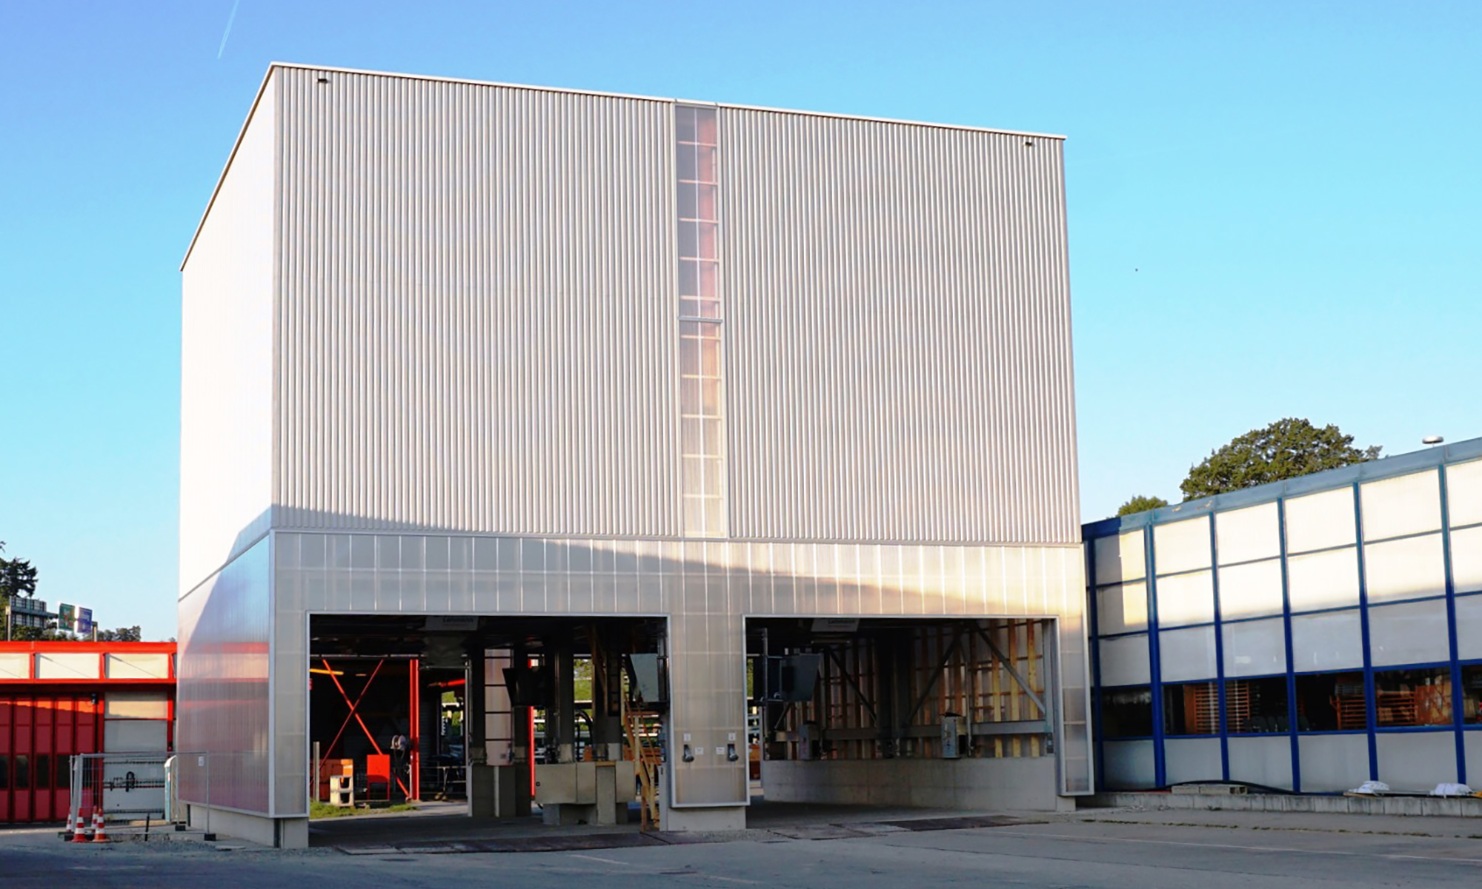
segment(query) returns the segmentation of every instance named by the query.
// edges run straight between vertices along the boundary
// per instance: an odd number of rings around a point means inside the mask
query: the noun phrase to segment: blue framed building
[[[1376,778],[1399,790],[1428,790],[1443,782],[1482,781],[1482,438],[1085,525],[1098,786],[1102,790],[1149,789],[1196,781],[1231,781],[1301,792],[1339,792]]]

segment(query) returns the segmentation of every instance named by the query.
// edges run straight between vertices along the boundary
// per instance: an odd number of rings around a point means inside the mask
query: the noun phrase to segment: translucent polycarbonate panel
[[[1155,572],[1159,575],[1211,567],[1211,546],[1209,516],[1201,516],[1197,518],[1155,525],[1153,529]]]
[[[1097,603],[1098,632],[1102,635],[1107,635],[1146,630],[1148,625],[1147,590],[1144,582],[1131,582],[1097,589]]]
[[[1276,619],[1223,623],[1223,651],[1225,676],[1230,677],[1268,675],[1286,671],[1286,662],[1284,620]]]
[[[1482,659],[1482,595],[1467,595],[1455,597],[1456,632],[1458,643],[1458,657],[1463,660]],[[1479,783],[1482,783],[1482,773],[1479,773]]]
[[[1449,525],[1453,528],[1482,523],[1482,459],[1445,466]]]
[[[732,531],[739,536],[776,539],[917,540],[1079,544],[1062,141],[973,130],[726,107],[719,109],[721,288],[726,300]]]
[[[1144,531],[1139,530],[1095,539],[1092,544],[1095,566],[1095,581],[1098,585],[1128,582],[1141,579],[1146,576],[1146,563],[1144,549]]]
[[[1213,579],[1212,572],[1205,570],[1188,574],[1160,577],[1156,580],[1157,608],[1158,625],[1168,627],[1213,622],[1215,613]]]
[[[1055,655],[1064,666],[1057,676],[1064,729],[1057,743],[1063,786],[1073,793],[1089,791],[1090,773],[1082,550],[1078,547],[860,547],[828,544],[474,538],[472,568],[434,568],[426,553],[458,550],[456,535],[374,535],[376,554],[396,548],[400,569],[325,568],[319,553],[336,550],[335,535],[281,534],[275,592],[280,608],[275,633],[276,676],[302,676],[304,658],[303,613],[462,613],[500,615],[666,615],[674,727],[711,751],[675,768],[676,805],[731,805],[745,800],[745,763],[732,764],[715,754],[731,733],[744,732],[744,616],[1032,616],[1056,618]],[[301,686],[279,686],[279,757],[275,785],[280,816],[301,798],[307,777],[297,734],[304,706]],[[867,575],[873,598],[831,591],[836,578]],[[1141,671],[1147,672],[1146,636],[1142,636]],[[355,593],[362,584],[370,596]]]
[[[1370,541],[1439,530],[1441,521],[1439,474],[1435,469],[1361,484],[1360,491],[1364,539]]]
[[[1100,685],[1105,687],[1131,685],[1144,685],[1150,682],[1150,666],[1149,639],[1146,633],[1139,635],[1099,640]]]
[[[1256,506],[1215,514],[1216,542],[1219,565],[1277,557],[1280,552],[1280,531],[1277,504],[1273,502]]]
[[[1360,734],[1345,735],[1302,735],[1299,739],[1299,757],[1301,776],[1301,790],[1308,793],[1345,791],[1356,788],[1369,779],[1369,758],[1367,736]]]
[[[1215,637],[1213,626],[1187,629],[1164,631],[1159,636],[1161,675],[1164,682],[1176,682],[1214,678],[1216,674]]]
[[[1288,553],[1292,554],[1327,548],[1354,544],[1356,539],[1353,491],[1345,487],[1329,491],[1289,498],[1285,502],[1285,523]]]
[[[211,805],[269,814],[271,723],[269,712],[269,653],[271,629],[271,564],[268,540],[261,541],[179,601],[178,733],[176,750],[204,752],[206,763],[181,771],[181,800],[204,805],[208,768],[211,782]]]
[[[1446,602],[1443,598],[1424,601],[1370,608],[1369,619],[1370,657],[1375,666],[1441,662],[1449,659],[1449,643]]]
[[[1464,752],[1468,781],[1482,783],[1482,731],[1466,731],[1464,735]]]
[[[1292,751],[1289,737],[1283,736],[1262,738],[1232,737],[1228,739],[1229,781],[1239,783],[1246,783],[1285,790],[1293,790]]]
[[[1166,783],[1170,785],[1189,782],[1217,782],[1223,780],[1223,768],[1221,759],[1221,741],[1217,738],[1182,739],[1169,739],[1164,742]]]
[[[1281,614],[1283,609],[1281,565],[1279,558],[1218,569],[1219,595],[1221,617],[1226,620]]]
[[[35,655],[34,673],[35,679],[56,680],[95,680],[101,678],[100,657],[96,652],[79,653],[57,652],[43,652]]]
[[[0,652],[0,680],[25,680],[31,678],[33,658],[31,654],[23,652]]]
[[[492,533],[638,536],[679,534],[681,505],[675,321],[678,283],[674,109],[672,102],[364,73],[332,73],[282,66],[273,74],[281,92],[277,338],[276,499],[280,527],[379,530],[413,527]]]
[[[139,719],[162,720],[169,718],[169,694],[164,691],[136,691],[111,688],[104,693],[104,717],[110,719]]]
[[[1362,628],[1358,610],[1348,610],[1305,615],[1295,615],[1291,618],[1293,645],[1293,671],[1303,672],[1362,668],[1363,662]]]
[[[1103,776],[1106,790],[1138,790],[1156,787],[1153,741],[1147,740],[1132,741],[1108,741],[1102,745],[1102,760]]]
[[[1444,731],[1379,732],[1377,738],[1378,779],[1389,784],[1394,792],[1424,793],[1433,790],[1439,783],[1453,783],[1458,781],[1458,767],[1454,732]]]
[[[251,113],[182,266],[181,335],[179,594],[183,596],[267,531],[273,496],[274,322],[277,185],[278,94],[276,77],[271,78]]]
[[[1364,549],[1365,561],[1365,577],[1368,602],[1372,603],[1438,595],[1445,593],[1445,568],[1442,537],[1439,533],[1379,543],[1367,544]]]
[[[1356,548],[1350,547],[1341,549],[1290,557],[1287,561],[1288,589],[1291,611],[1296,612],[1358,605],[1359,600],[1359,577]]]
[[[168,679],[171,655],[167,653],[124,653],[110,652],[105,657],[105,675],[111,679]]]
[[[1453,531],[1450,534],[1452,577],[1455,591],[1459,593],[1472,592],[1482,590],[1482,526]]]

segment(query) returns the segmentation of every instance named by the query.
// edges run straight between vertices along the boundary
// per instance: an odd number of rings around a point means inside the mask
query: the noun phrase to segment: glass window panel
[[[1482,665],[1465,665],[1461,668],[1463,699],[1463,722],[1467,724],[1482,724]]]
[[[707,182],[717,182],[716,159],[716,151],[715,147],[697,146],[695,150],[697,174],[696,178],[700,181]]]
[[[71,773],[70,770],[70,757],[66,755],[57,755],[55,762],[55,782],[54,786],[58,789],[66,789],[70,788]]]
[[[721,401],[719,380],[711,379],[697,379],[699,398],[699,404],[704,414],[720,416]]]
[[[50,783],[52,775],[52,768],[50,755],[41,754],[36,757],[35,780],[35,789],[42,790],[50,789]]]
[[[1279,556],[1279,522],[1276,502],[1215,514],[1218,557],[1220,565]]]
[[[1147,629],[1147,599],[1145,582],[1135,582],[1103,587],[1098,591],[1098,632],[1103,635],[1117,634],[1125,632]]]
[[[677,206],[678,214],[681,219],[697,219],[698,206],[697,189],[703,187],[692,183],[679,183],[677,190]]]
[[[1145,563],[1143,545],[1143,532],[1139,530],[1109,537],[1098,538],[1093,543],[1096,583],[1100,585],[1141,579],[1145,574]]]
[[[1152,716],[1152,699],[1150,687],[1144,686],[1131,688],[1103,689],[1100,694],[1102,738],[1150,737],[1153,733]]]
[[[704,518],[703,503],[702,498],[686,496],[683,501],[684,519],[684,527],[688,530],[701,529]]]
[[[1363,652],[1359,612],[1355,609],[1343,611],[1293,616],[1291,621],[1292,629],[1294,670],[1313,670],[1359,668],[1363,665]]]
[[[1358,572],[1356,551],[1352,546],[1341,549],[1288,558],[1288,589],[1292,611],[1297,612],[1356,605],[1358,601]]]
[[[14,759],[14,789],[19,790],[25,790],[30,789],[30,760],[28,754],[17,754]]]
[[[698,223],[682,221],[678,223],[678,249],[680,257],[693,258],[700,255]],[[681,263],[681,293],[692,293],[697,291],[684,289],[685,277],[684,264]],[[692,269],[688,274],[693,278],[694,273]]]
[[[681,142],[691,142],[696,141],[697,130],[696,123],[696,109],[692,106],[676,105],[676,139]]]
[[[1214,627],[1198,628],[1164,631],[1160,634],[1159,641],[1162,678],[1166,681],[1175,681],[1207,679],[1216,675]]]
[[[681,144],[676,147],[676,155],[678,179],[692,181],[698,179],[697,155],[696,157],[697,148],[693,145]],[[714,149],[705,149],[711,151]]]
[[[1482,659],[1482,595],[1468,595],[1455,597],[1456,634],[1458,641],[1458,658],[1464,660]]]
[[[1482,459],[1446,466],[1448,513],[1449,523],[1453,527],[1482,523]]]
[[[722,483],[723,473],[721,460],[707,459],[704,463],[703,468],[706,492],[713,494],[722,494]]]
[[[694,186],[696,206],[694,218],[706,221],[714,221],[718,220],[717,209],[717,189],[715,185],[701,184]]]
[[[1297,696],[1298,732],[1346,730],[1362,730],[1366,728],[1367,715],[1363,676],[1362,672],[1299,674],[1295,679]]]
[[[1445,661],[1449,659],[1448,617],[1444,598],[1425,601],[1369,608],[1370,647],[1371,659],[1374,665],[1397,665]]]
[[[1218,569],[1220,606],[1222,618],[1226,620],[1269,615],[1279,615],[1283,609],[1281,563],[1279,558]]]
[[[1099,644],[1100,674],[1101,684],[1108,686],[1143,684],[1150,681],[1149,637],[1145,634],[1101,640]]]
[[[1202,516],[1194,519],[1157,525],[1153,528],[1155,571],[1159,575],[1210,567],[1211,561],[1211,546],[1209,517]]]
[[[1228,676],[1244,676],[1268,674],[1286,670],[1284,622],[1279,618],[1264,620],[1227,623],[1222,625],[1223,637],[1224,672]]]
[[[698,263],[692,259],[682,259],[679,264],[679,287],[681,296],[700,296],[700,281]]]
[[[1375,720],[1378,727],[1449,726],[1453,724],[1452,690],[1449,668],[1428,668],[1412,670],[1375,670]]]
[[[1482,527],[1475,527],[1450,532],[1453,581],[1456,593],[1464,593],[1482,590]]]
[[[9,787],[10,776],[9,765],[9,758],[5,755],[0,753],[0,790],[7,790]]]
[[[1285,503],[1288,553],[1295,553],[1353,544],[1355,540],[1355,519],[1353,493],[1349,487],[1287,499]]]
[[[700,362],[700,373],[705,376],[712,377],[718,377],[720,373],[720,346],[718,342],[713,340],[701,341]]]
[[[702,444],[707,454],[716,455],[720,454],[721,436],[721,421],[717,419],[706,419],[701,421],[702,427]]]
[[[1258,734],[1289,731],[1288,690],[1285,676],[1254,679],[1226,680],[1226,708],[1227,730],[1232,733]]]
[[[1360,485],[1360,499],[1362,510],[1364,536],[1366,540],[1376,540],[1408,534],[1440,530],[1440,504],[1439,473],[1435,470],[1366,483]]]
[[[1365,577],[1368,599],[1370,603],[1445,594],[1444,558],[1441,534],[1422,536],[1365,545]]]
[[[681,338],[679,359],[681,373],[692,374],[698,373],[700,366],[699,354],[700,344],[698,339],[688,338]]]
[[[699,495],[704,493],[704,464],[708,462],[705,458],[693,457],[683,457],[683,479],[684,485],[682,493],[686,495]]]
[[[1218,688],[1214,681],[1182,684],[1170,684],[1163,687],[1164,732],[1171,735],[1189,735],[1218,734],[1219,727]]]
[[[1206,570],[1188,574],[1157,578],[1156,582],[1158,611],[1158,621],[1161,627],[1213,622],[1214,618],[1214,599],[1212,573]]]
[[[696,141],[702,143],[713,145],[717,144],[717,116],[714,108],[695,108]]]
[[[698,263],[698,295],[704,297],[715,297],[719,296],[718,273],[717,265],[714,261],[702,260]]]
[[[706,528],[709,533],[719,534],[723,531],[721,502],[719,497],[705,499],[705,512]]]
[[[697,456],[703,454],[702,434],[700,419],[681,419],[681,436],[682,454],[687,455],[693,455]]]
[[[695,223],[697,235],[697,250],[696,255],[701,258],[715,260],[718,256],[717,250],[718,226],[714,223],[701,223]],[[715,291],[706,291],[704,295],[713,295]],[[712,266],[711,273],[713,278],[715,271]]]

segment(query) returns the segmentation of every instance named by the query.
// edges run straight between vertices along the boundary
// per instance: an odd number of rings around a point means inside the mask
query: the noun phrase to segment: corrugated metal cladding
[[[1021,543],[1077,543],[1079,530],[1062,142],[1051,138],[722,107],[720,121],[722,288],[727,295],[731,532],[736,537],[766,538]]]
[[[377,75],[278,68],[283,123],[277,446],[279,526],[354,528],[429,527],[468,531],[671,536],[679,531],[674,386],[676,261],[672,103]]]

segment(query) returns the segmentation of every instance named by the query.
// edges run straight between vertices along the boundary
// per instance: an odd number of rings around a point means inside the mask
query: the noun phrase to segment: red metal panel
[[[43,695],[34,698],[34,718],[31,766],[33,794],[33,819],[40,821],[47,821],[55,819],[53,803],[53,768],[55,711],[57,698]]]
[[[14,699],[9,697],[0,697],[0,823],[11,821],[13,809],[12,796],[12,767]]]
[[[13,714],[12,759],[12,819],[16,821],[32,821],[32,736],[34,720],[34,704],[32,698],[21,698],[16,700]]]

